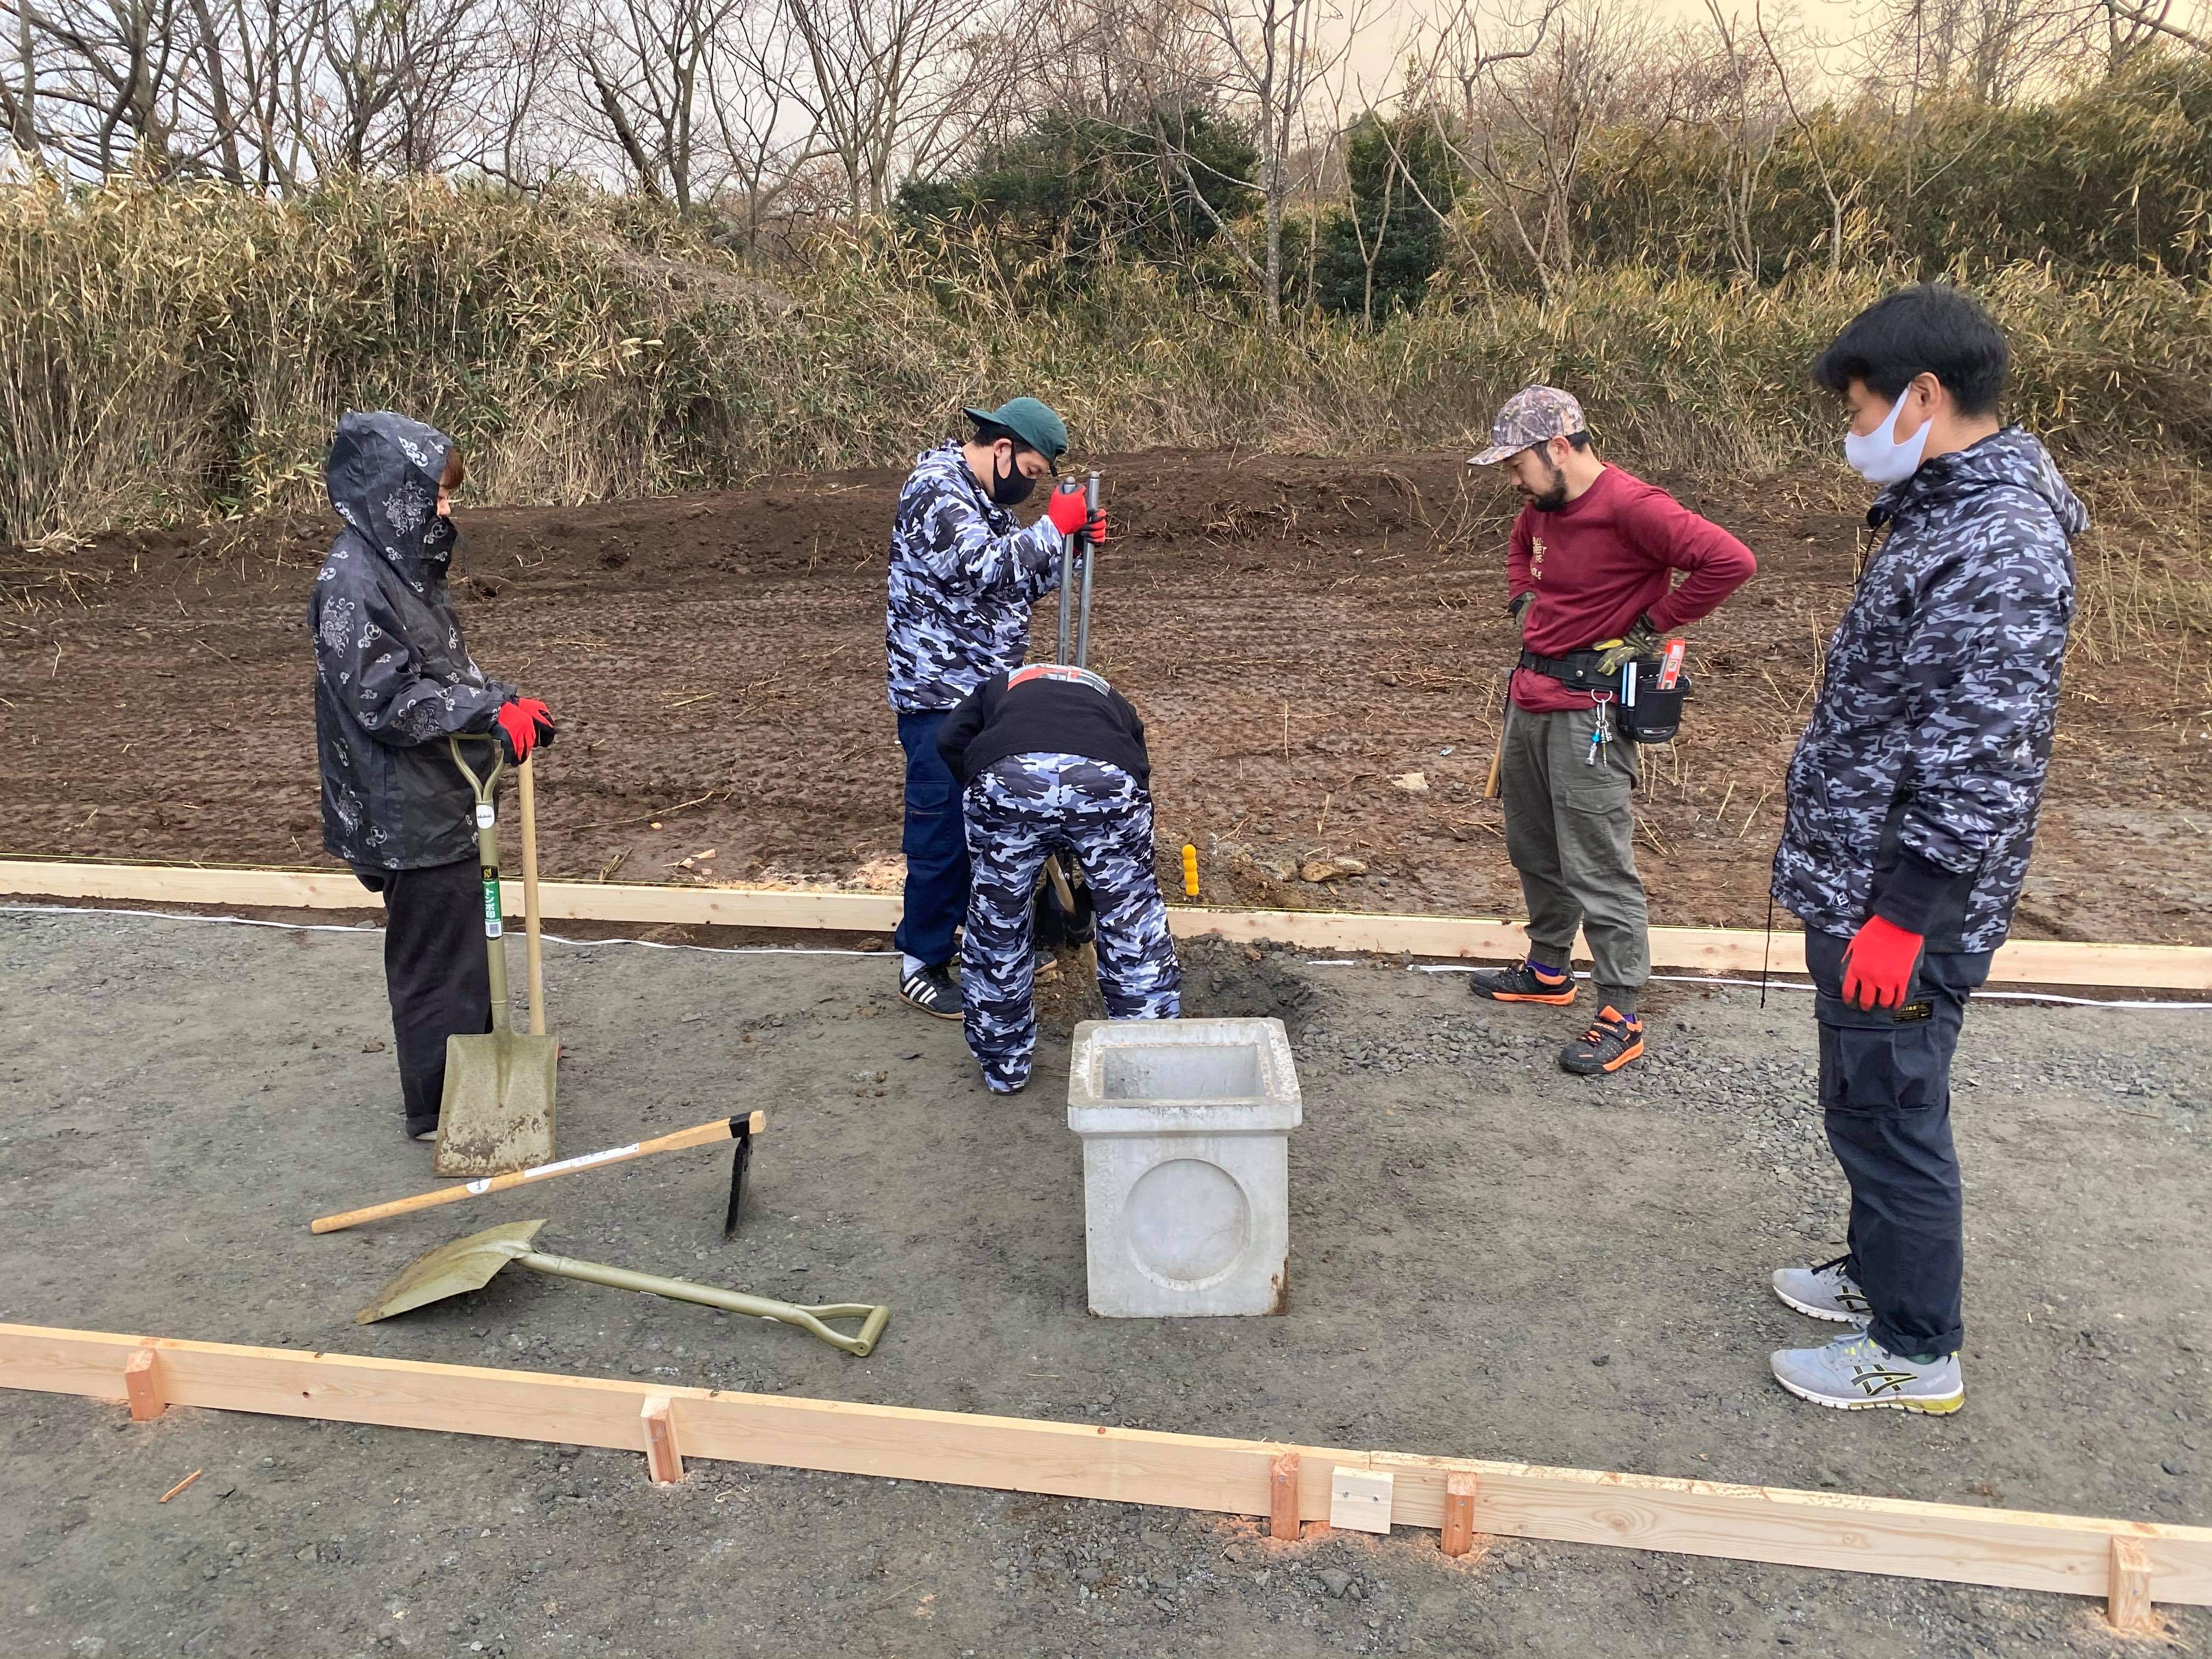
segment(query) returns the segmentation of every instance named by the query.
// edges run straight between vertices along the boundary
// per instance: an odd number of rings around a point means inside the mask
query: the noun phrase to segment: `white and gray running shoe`
[[[1965,1389],[1956,1354],[1923,1364],[1891,1353],[1860,1329],[1818,1347],[1778,1351],[1770,1357],[1776,1380],[1790,1393],[1820,1406],[1844,1410],[1881,1408],[1936,1414],[1953,1413],[1962,1407]]]
[[[1866,1326],[1872,1314],[1864,1294],[1845,1270],[1848,1255],[1809,1268],[1786,1268],[1773,1271],[1771,1285],[1778,1297],[1793,1310],[1817,1319]]]

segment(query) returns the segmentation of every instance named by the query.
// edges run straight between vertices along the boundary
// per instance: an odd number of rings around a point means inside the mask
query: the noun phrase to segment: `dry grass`
[[[1768,477],[1834,452],[1835,410],[1805,380],[1811,356],[1890,279],[1873,270],[1748,289],[1629,270],[1589,277],[1559,303],[1504,293],[1468,296],[1375,329],[1316,323],[1271,337],[1229,304],[1156,269],[1117,270],[1061,312],[1011,312],[1001,295],[891,246],[836,241],[767,280],[700,232],[621,200],[585,196],[523,199],[420,181],[341,185],[280,204],[211,188],[13,189],[0,199],[0,540],[60,548],[73,536],[313,501],[331,424],[344,406],[399,405],[460,437],[483,500],[556,503],[720,487],[777,471],[897,464],[951,428],[961,402],[1027,389],[1057,404],[1085,449],[1228,446],[1328,453],[1465,443],[1506,393],[1534,378],[1583,387],[1601,436],[1636,465],[1693,474]],[[2100,527],[2083,544],[2082,653],[2117,652],[2153,638],[2201,642],[2212,599],[2203,459],[2212,456],[2212,289],[2138,271],[2075,281],[2017,264],[1983,284],[2020,348],[2014,413],[2048,434],[2082,478]],[[1462,535],[1487,508],[1473,496],[1432,508],[1440,536]]]

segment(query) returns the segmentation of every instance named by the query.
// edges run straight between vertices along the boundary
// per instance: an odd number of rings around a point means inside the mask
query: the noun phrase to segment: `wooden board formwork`
[[[1270,1515],[1276,1471],[1294,1454],[1298,1518],[1327,1520],[1334,1475],[1347,1468],[1391,1476],[1393,1526],[1440,1529],[1455,1474],[1462,1507],[1470,1475],[1474,1532],[2101,1597],[2123,1590],[2131,1610],[2151,1601],[2212,1605],[2212,1529],[1474,1460],[1345,1449],[348,1355],[0,1323],[0,1386],[125,1402],[131,1357],[152,1350],[167,1404],[648,1452],[648,1421],[665,1425],[664,1468],[699,1458],[1261,1516]]]
[[[633,925],[713,925],[772,929],[835,930],[887,934],[897,925],[902,904],[896,895],[787,889],[553,881],[539,884],[543,917]],[[349,872],[0,860],[0,893],[58,899],[318,909],[374,909],[377,902]],[[1516,959],[1527,947],[1521,924],[1504,920],[1326,911],[1249,911],[1175,905],[1168,909],[1172,933],[1182,938],[1211,936],[1246,942],[1267,941],[1322,952],[1408,953],[1423,957],[1497,961]],[[1993,982],[2191,991],[2212,990],[2212,947],[2014,940],[1996,953]],[[1804,971],[1801,936],[1794,932],[1664,927],[1650,930],[1653,967],[1723,975]],[[520,914],[520,883],[503,884],[505,905]]]

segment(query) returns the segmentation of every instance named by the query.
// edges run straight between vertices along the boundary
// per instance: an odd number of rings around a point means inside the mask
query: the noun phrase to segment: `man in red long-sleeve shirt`
[[[1707,615],[1755,571],[1753,554],[1730,534],[1595,454],[1578,401],[1559,389],[1535,385],[1510,398],[1494,422],[1492,443],[1470,465],[1505,464],[1527,498],[1512,529],[1508,559],[1511,613],[1521,622],[1524,651],[1511,682],[1501,766],[1507,845],[1529,909],[1528,958],[1514,968],[1474,975],[1475,994],[1498,1001],[1567,1006],[1576,996],[1569,963],[1577,928],[1588,937],[1601,1010],[1586,1031],[1560,1052],[1562,1068],[1580,1074],[1613,1073],[1644,1053],[1638,998],[1649,974],[1648,910],[1634,860],[1632,796],[1639,764],[1614,715],[1626,664],[1654,657],[1665,634]]]

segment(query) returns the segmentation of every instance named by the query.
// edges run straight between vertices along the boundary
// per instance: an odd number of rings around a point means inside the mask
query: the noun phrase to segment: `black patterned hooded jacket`
[[[1929,951],[1990,951],[2002,942],[2025,878],[2052,742],[2062,663],[2075,604],[2071,541],[2087,526],[2087,514],[2036,438],[2011,426],[1962,451],[1938,457],[1876,498],[1868,521],[1890,533],[1869,558],[1829,648],[1817,704],[1787,770],[1784,830],[1774,864],[1773,896],[1814,930],[1850,936],[1874,913],[1926,939]]]
[[[1032,605],[1058,586],[1060,538],[1047,518],[1023,528],[1011,512],[992,501],[969,469],[957,441],[921,454],[902,489],[891,530],[886,617],[889,701],[900,714],[950,709],[990,677],[1021,667],[1027,649]]]
[[[453,763],[444,740],[448,733],[487,733],[514,688],[486,678],[467,654],[446,578],[454,540],[451,522],[435,514],[435,502],[452,440],[433,428],[391,412],[349,412],[340,419],[325,470],[330,499],[344,527],[321,566],[307,611],[316,661],[315,704],[325,847],[356,867],[392,870],[425,867],[468,859],[477,849],[473,793]],[[472,767],[491,763],[488,747],[469,744]]]

